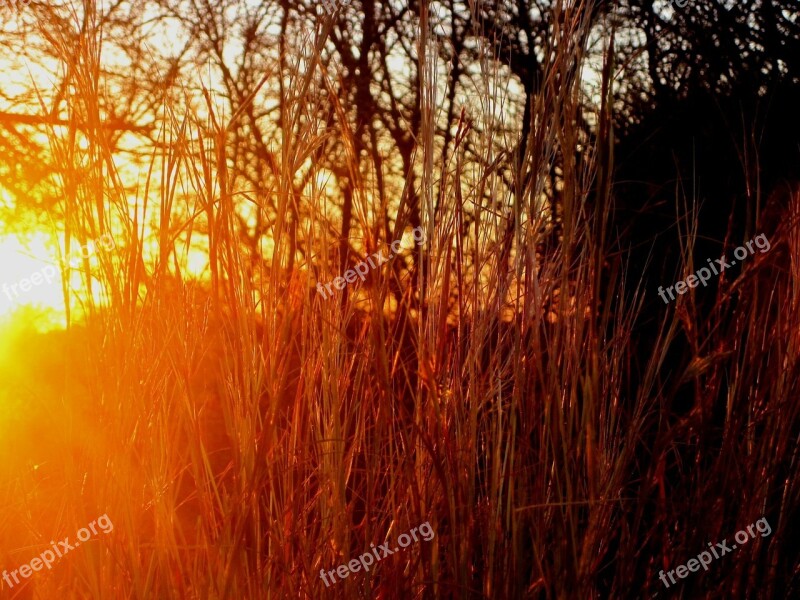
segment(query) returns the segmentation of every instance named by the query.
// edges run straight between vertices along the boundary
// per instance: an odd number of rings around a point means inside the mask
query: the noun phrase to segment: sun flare
[[[6,236],[0,240],[0,318],[6,317],[22,306],[30,305],[52,310],[62,313],[64,309],[61,274],[50,247],[50,238],[44,233],[35,233],[28,236],[28,241],[24,244],[15,236]]]

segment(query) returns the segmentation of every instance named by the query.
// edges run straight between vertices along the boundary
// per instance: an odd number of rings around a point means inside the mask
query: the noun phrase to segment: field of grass
[[[254,135],[248,119],[269,74],[243,92],[235,115],[218,109],[214,91],[186,86],[153,109],[161,126],[156,141],[139,149],[148,158],[135,187],[125,177],[130,165],[112,149],[100,122],[107,109],[98,100],[102,24],[89,19],[75,47],[69,110],[84,126],[43,125],[57,177],[61,242],[73,248],[108,232],[117,246],[85,260],[69,274],[81,280],[82,295],[68,289],[67,328],[34,327],[34,313],[16,312],[0,337],[0,499],[0,569],[12,571],[105,514],[113,524],[44,570],[2,582],[1,598],[136,598],[144,599],[415,598],[800,598],[797,526],[800,422],[800,188],[786,188],[778,205],[760,197],[745,239],[719,240],[725,253],[762,232],[772,247],[667,305],[655,291],[699,269],[710,256],[697,256],[697,199],[676,193],[671,239],[683,262],[668,266],[678,277],[645,281],[630,274],[631,248],[615,218],[613,35],[609,33],[596,97],[588,104],[582,69],[590,27],[587,6],[558,4],[538,93],[529,108],[529,124],[512,135],[466,114],[452,114],[446,150],[436,132],[441,116],[423,9],[419,47],[421,120],[413,140],[414,176],[400,182],[391,198],[376,193],[376,168],[365,166],[359,137],[320,57],[329,27],[311,33],[305,58],[287,66],[280,144],[262,165],[270,184],[246,190],[237,171],[240,136]],[[772,529],[667,589],[658,573],[672,570],[763,517]],[[328,586],[321,575],[425,523],[436,533]],[[404,240],[401,253],[326,299],[315,289],[396,240]],[[347,215],[331,189],[324,154],[336,135],[340,177],[350,181]],[[503,56],[483,75],[487,83],[501,80]],[[190,269],[189,249],[203,256],[204,269]],[[412,243],[411,228],[425,230],[425,244]],[[327,125],[312,117],[327,110]],[[342,240],[342,218],[352,222]]]

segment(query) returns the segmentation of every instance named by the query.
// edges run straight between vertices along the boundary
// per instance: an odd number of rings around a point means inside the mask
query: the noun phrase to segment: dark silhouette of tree
[[[672,11],[645,1],[621,4],[622,15],[643,34],[644,44],[636,46],[646,54],[646,72],[629,70],[626,74],[625,108],[617,122],[616,225],[627,246],[637,249],[633,256],[634,277],[643,272],[649,249],[653,248],[653,281],[673,283],[680,249],[675,229],[676,205],[701,206],[696,259],[719,256],[730,227],[734,247],[769,225],[762,220],[766,203],[783,184],[800,180],[800,147],[800,116],[795,108],[800,100],[800,27],[797,3],[779,0],[763,2],[693,2]]]

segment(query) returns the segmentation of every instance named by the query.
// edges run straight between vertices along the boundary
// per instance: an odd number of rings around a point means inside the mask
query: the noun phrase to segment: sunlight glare
[[[5,317],[23,305],[36,305],[60,312],[64,312],[64,304],[60,271],[49,247],[49,235],[42,233],[34,233],[29,235],[29,244],[23,245],[16,236],[6,236],[0,239],[0,317]]]

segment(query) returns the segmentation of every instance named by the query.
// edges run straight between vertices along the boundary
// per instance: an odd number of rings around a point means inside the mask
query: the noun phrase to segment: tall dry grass
[[[796,506],[798,263],[800,243],[792,220],[771,231],[772,253],[748,265],[735,280],[723,279],[708,320],[689,295],[659,313],[660,333],[645,343],[636,336],[645,294],[654,294],[643,282],[625,279],[625,253],[613,231],[612,64],[607,58],[595,137],[587,140],[576,116],[584,105],[579,76],[589,33],[588,6],[559,4],[524,155],[462,118],[445,166],[435,136],[437,114],[434,40],[421,36],[422,117],[417,144],[426,246],[373,272],[362,287],[324,301],[312,288],[342,272],[327,197],[314,176],[299,188],[303,166],[331,133],[309,117],[321,108],[315,86],[324,85],[320,37],[304,66],[287,61],[285,123],[270,201],[279,207],[266,244],[249,247],[240,234],[240,198],[227,156],[256,88],[234,116],[219,114],[210,93],[194,99],[196,110],[164,104],[161,149],[154,148],[145,187],[126,190],[101,126],[97,79],[102,53],[100,24],[90,16],[80,39],[71,112],[90,126],[85,132],[49,130],[50,149],[60,169],[67,245],[112,231],[119,250],[83,264],[80,274],[103,292],[104,303],[89,295],[65,334],[50,334],[45,343],[65,351],[66,367],[38,426],[52,437],[39,455],[45,475],[36,481],[23,466],[6,468],[4,494],[9,504],[2,566],[16,568],[45,541],[74,531],[106,512],[116,529],[6,596],[44,598],[615,598],[665,596],[657,575],[765,515],[775,533],[713,564],[712,572],[685,581],[680,597],[780,597],[796,587],[783,553],[791,512]],[[411,208],[401,202],[398,215],[373,205],[344,106],[329,98],[355,189],[353,216],[366,253],[383,247],[405,231]],[[437,535],[327,589],[318,575],[428,520]],[[208,246],[209,278],[194,281],[181,261],[192,242]],[[692,224],[680,239],[691,272]],[[266,199],[255,199],[257,218],[266,220]],[[500,70],[482,72],[488,91]],[[560,165],[559,190],[552,189],[554,163]],[[158,238],[147,239],[151,221]]]

